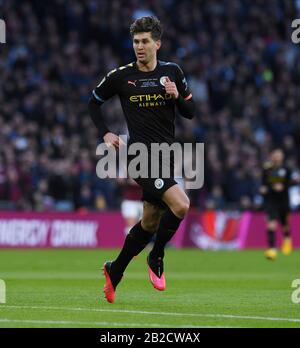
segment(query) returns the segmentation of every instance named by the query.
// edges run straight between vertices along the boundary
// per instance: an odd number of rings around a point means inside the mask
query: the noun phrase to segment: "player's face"
[[[271,153],[271,161],[276,165],[281,165],[284,159],[284,155],[282,151],[280,150],[276,150]]]
[[[150,32],[147,32],[143,33],[139,33],[134,35],[133,40],[133,46],[137,60],[141,63],[143,64],[147,64],[156,59],[157,50],[160,48],[161,44],[160,40],[156,41],[151,37],[151,33]]]

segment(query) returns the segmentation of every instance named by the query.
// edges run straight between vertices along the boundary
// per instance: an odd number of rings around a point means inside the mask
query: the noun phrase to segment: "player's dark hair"
[[[285,153],[286,152],[282,149],[284,148],[282,148],[277,145],[273,146],[272,146],[270,150],[270,154],[275,152],[276,151],[281,151],[284,155]]]
[[[146,17],[142,17],[135,20],[130,27],[130,33],[132,37],[136,34],[139,33],[147,32],[151,32],[151,35],[152,39],[156,41],[161,39],[162,34],[163,30],[162,31],[162,26],[158,18],[154,16],[144,16]]]

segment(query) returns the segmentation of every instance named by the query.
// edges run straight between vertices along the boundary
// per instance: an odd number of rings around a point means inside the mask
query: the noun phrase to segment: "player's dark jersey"
[[[267,187],[268,190],[266,195],[266,199],[281,202],[283,201],[288,202],[288,190],[291,183],[291,173],[290,169],[285,166],[276,167],[269,163],[264,164],[263,179],[263,185]],[[275,190],[276,184],[280,182],[283,186],[283,190],[279,192]]]
[[[183,73],[177,64],[169,62],[158,61],[155,70],[148,72],[139,71],[135,62],[111,71],[105,76],[93,92],[93,96],[100,102],[103,102],[115,95],[119,96],[124,114],[127,122],[130,139],[130,143],[136,142],[140,142],[145,144],[166,142],[170,144],[174,141],[175,100],[165,92],[164,84],[167,77],[176,84],[179,94],[186,100],[190,99],[192,96]]]

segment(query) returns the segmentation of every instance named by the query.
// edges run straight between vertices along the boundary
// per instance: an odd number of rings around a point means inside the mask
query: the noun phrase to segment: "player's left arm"
[[[176,65],[176,73],[175,82],[173,82],[168,78],[165,85],[166,93],[171,94],[175,98],[178,109],[181,115],[186,118],[191,119],[194,117],[195,111],[195,104],[192,98],[192,94],[188,86],[184,75],[182,70]]]

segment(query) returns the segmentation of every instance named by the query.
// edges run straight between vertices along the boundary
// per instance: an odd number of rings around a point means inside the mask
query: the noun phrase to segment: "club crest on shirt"
[[[166,81],[168,77],[166,76],[162,76],[160,79],[160,84],[164,86],[165,86]]]
[[[156,179],[154,183],[154,184],[157,189],[161,189],[164,185],[164,181],[161,179]]]

